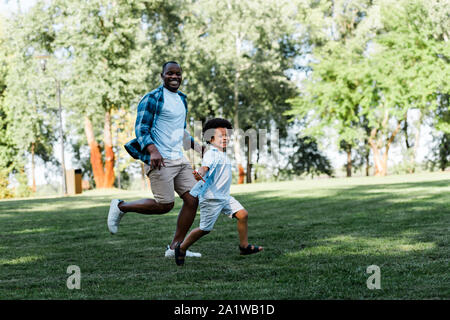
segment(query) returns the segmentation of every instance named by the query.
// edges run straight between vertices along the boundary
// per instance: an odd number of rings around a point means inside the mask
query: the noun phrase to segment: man
[[[163,85],[145,95],[138,104],[137,117],[135,125],[136,138],[126,144],[125,148],[131,156],[144,162],[146,174],[150,178],[152,193],[156,199],[145,199],[129,202],[113,199],[111,203],[107,221],[109,231],[113,234],[117,233],[120,220],[126,212],[133,212],[150,215],[157,214],[164,214],[170,211],[174,205],[174,189],[184,202],[177,219],[177,228],[172,242],[168,247],[165,253],[166,257],[173,256],[173,250],[178,243],[183,241],[194,220],[199,201],[188,193],[195,184],[196,180],[192,174],[193,170],[189,162],[183,155],[182,150],[183,144],[187,138],[191,148],[201,153],[204,147],[196,143],[186,130],[187,104],[186,95],[179,91],[182,79],[182,70],[179,64],[174,61],[164,63],[161,74]],[[187,256],[202,256],[198,253],[189,252]]]

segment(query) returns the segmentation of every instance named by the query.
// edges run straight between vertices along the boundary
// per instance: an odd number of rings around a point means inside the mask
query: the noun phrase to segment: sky
[[[20,10],[25,11],[31,7],[36,3],[36,0],[0,0],[0,13],[7,17],[8,17],[13,13],[18,11],[19,6],[20,4]]]

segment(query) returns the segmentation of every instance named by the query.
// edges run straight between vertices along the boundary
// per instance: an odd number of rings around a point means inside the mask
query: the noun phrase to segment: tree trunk
[[[420,135],[421,131],[421,125],[423,121],[423,114],[420,110],[419,112],[421,112],[420,115],[417,126],[417,130],[415,135],[415,139],[413,149],[411,156],[411,166],[410,173],[414,173],[415,171],[416,163],[415,159],[416,160],[417,151],[419,146]]]
[[[366,151],[365,159],[366,165],[365,172],[366,176],[369,176],[370,162],[369,163],[370,150]]]
[[[387,174],[388,153],[391,145],[401,127],[401,123],[398,123],[396,128],[388,140],[384,145],[385,149],[383,156],[380,155],[380,150],[383,145],[379,139],[376,139],[377,129],[372,129],[369,139],[369,142],[373,153],[375,166],[375,176],[386,176]]]
[[[104,135],[105,159],[105,175],[103,187],[106,188],[113,188],[114,184],[115,177],[114,170],[114,155],[112,138],[111,125],[111,117],[110,110],[105,112]]]
[[[252,183],[252,174],[251,176],[252,170],[251,156],[250,141],[249,144],[247,154],[247,162],[246,179],[246,183]]]
[[[408,122],[406,117],[405,116],[405,120],[403,128],[404,133],[405,137],[405,142],[407,150],[409,150],[411,146],[409,142],[408,131]]]
[[[374,162],[375,171],[374,175],[377,176],[381,176],[382,174],[382,164],[380,158],[379,148],[377,144],[378,144],[376,140],[377,129],[372,129],[369,137],[369,141],[370,149],[372,150]]]
[[[377,176],[385,176],[384,170],[383,169],[384,167],[381,160],[380,153],[380,152],[377,146],[371,146],[372,151],[374,159],[375,171],[374,175]]]
[[[260,155],[259,149],[257,152],[256,167],[255,165],[254,175],[254,179],[253,181],[257,182],[258,176],[257,169],[258,171],[258,167]]]
[[[241,147],[239,133],[239,117],[238,113],[239,99],[239,88],[240,70],[239,61],[241,45],[241,40],[238,33],[235,39],[235,51],[236,55],[235,66],[234,91],[234,110],[233,125],[235,133],[234,145],[234,149],[235,153],[239,176],[238,177],[238,184],[243,184],[244,182],[245,172],[242,163]]]
[[[36,184],[35,167],[35,143],[34,141],[31,145],[31,161],[32,179],[32,191],[35,192],[36,192]]]
[[[95,139],[93,128],[92,124],[89,118],[85,115],[85,124],[84,128],[90,150],[90,160],[93,172],[96,188],[103,188],[104,182],[104,174],[102,158],[99,146]]]
[[[352,163],[351,152],[352,150],[351,145],[348,145],[347,148],[346,153],[347,151],[347,160],[346,171],[347,177],[351,177],[352,175]]]

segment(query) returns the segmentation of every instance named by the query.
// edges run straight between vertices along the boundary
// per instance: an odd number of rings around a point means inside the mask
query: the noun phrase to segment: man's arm
[[[147,108],[148,103],[153,101],[148,101],[148,99],[152,99],[152,96],[146,95],[141,100],[138,105],[137,116],[135,124],[135,132],[137,140],[141,148],[141,150],[145,150],[150,153],[151,165],[152,167],[160,169],[161,165],[165,166],[163,159],[161,155],[157,149],[151,136],[150,132],[153,122],[153,112]]]
[[[151,167],[160,169],[162,167],[160,166],[165,166],[164,160],[158,150],[154,144],[151,144],[146,147],[147,150],[150,154]]]
[[[142,98],[138,105],[137,111],[137,115],[135,125],[135,134],[138,142],[142,150],[146,150],[146,147],[151,144],[155,144],[150,134],[151,129],[153,121],[153,112],[147,108],[147,104],[151,98],[148,94]]]

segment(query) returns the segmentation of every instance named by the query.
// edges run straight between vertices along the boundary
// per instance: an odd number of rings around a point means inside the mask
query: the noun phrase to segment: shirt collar
[[[220,150],[216,147],[211,144],[210,146],[210,150],[217,151],[223,153],[225,153],[225,151],[222,151]]]
[[[165,89],[169,91],[170,93],[170,90],[166,89],[162,83],[158,88],[160,91],[161,92],[165,91],[163,90]],[[177,94],[183,97],[184,98],[188,97],[185,95],[187,94],[185,94],[179,90],[178,89]]]

